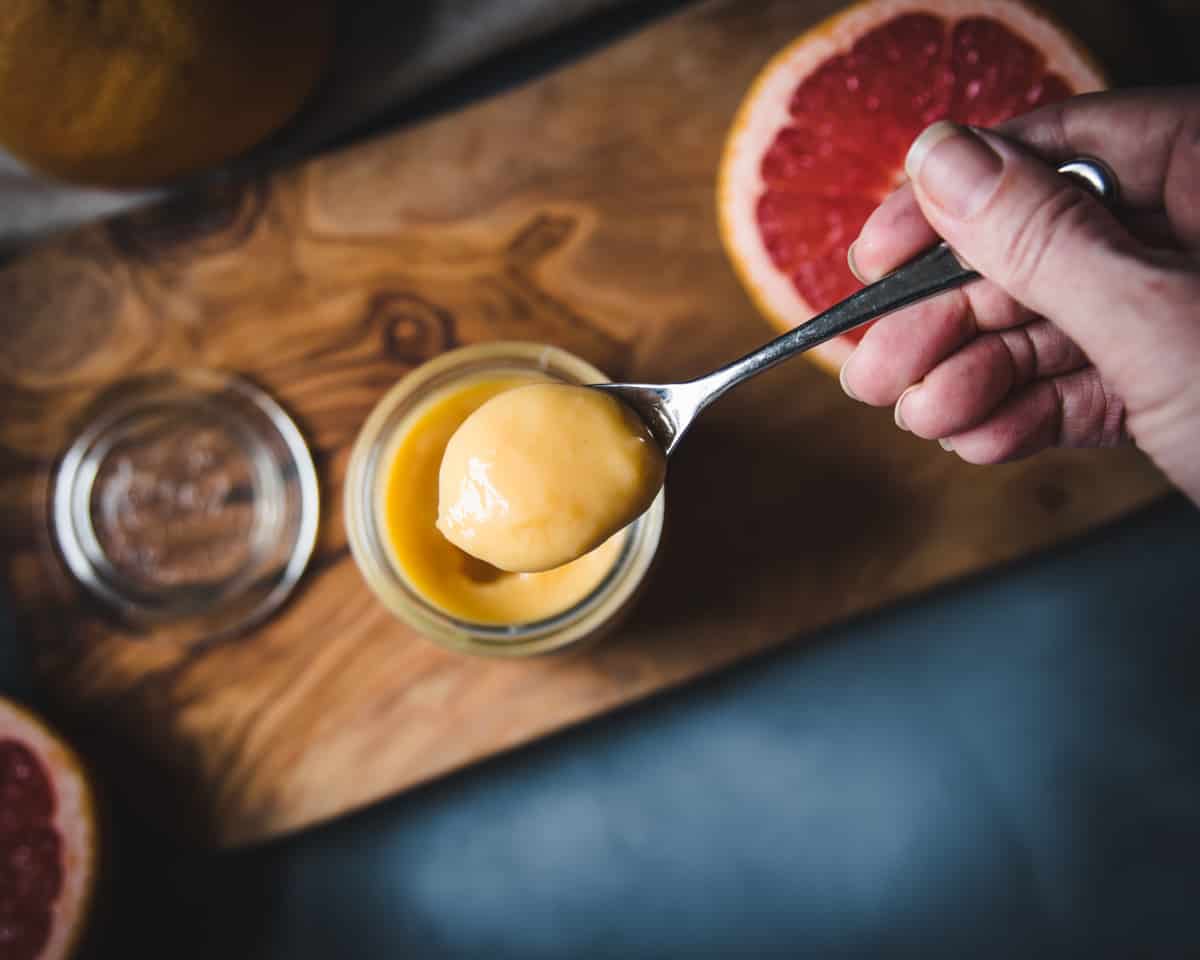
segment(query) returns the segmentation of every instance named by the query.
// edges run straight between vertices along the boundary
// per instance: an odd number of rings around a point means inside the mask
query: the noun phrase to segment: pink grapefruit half
[[[904,180],[903,161],[911,141],[929,124],[942,118],[986,127],[1068,96],[1104,88],[1103,75],[1079,42],[1045,14],[1021,0],[866,0],[812,28],[772,58],[758,75],[739,108],[725,144],[718,184],[718,211],[723,244],[741,280],[762,313],[782,331],[802,323],[860,287],[847,265],[846,253],[871,211]],[[865,326],[811,351],[808,355],[836,371],[865,332]]]
[[[70,956],[84,927],[90,905],[96,862],[96,821],[92,790],[75,753],[30,712],[0,697],[0,956],[9,960],[57,960]]]

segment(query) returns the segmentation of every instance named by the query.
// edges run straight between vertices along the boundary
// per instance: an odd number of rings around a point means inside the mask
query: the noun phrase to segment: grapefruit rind
[[[790,122],[788,103],[799,84],[825,61],[848,51],[864,34],[896,17],[912,13],[931,13],[952,22],[967,17],[986,17],[998,20],[1047,56],[1047,68],[1062,76],[1077,94],[1105,89],[1104,73],[1082,44],[1050,15],[1019,0],[865,0],[815,25],[771,58],[755,78],[738,109],[726,139],[718,175],[717,192],[718,221],[722,243],[742,285],[761,314],[781,332],[811,319],[817,312],[802,298],[789,277],[775,267],[764,244],[755,215],[755,201],[766,188],[761,173],[761,160],[777,133]],[[842,336],[808,351],[806,355],[836,373],[856,346]],[[899,170],[896,185],[903,183],[903,170]]]
[[[0,739],[10,738],[26,744],[49,772],[55,795],[54,823],[63,838],[63,887],[53,906],[53,921],[49,938],[38,960],[57,960],[71,956],[85,927],[92,900],[97,854],[97,837],[94,796],[79,757],[32,712],[4,698],[0,698]]]

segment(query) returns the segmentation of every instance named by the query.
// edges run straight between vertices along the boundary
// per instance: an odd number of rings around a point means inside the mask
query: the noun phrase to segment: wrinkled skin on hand
[[[852,267],[865,280],[874,280],[943,236],[985,279],[885,318],[870,329],[841,372],[843,386],[852,397],[874,405],[894,405],[898,426],[941,444],[972,463],[994,463],[1022,457],[1052,446],[1100,446],[1135,441],[1193,501],[1200,503],[1200,87],[1087,94],[1025,115],[988,132],[935,124],[914,143],[906,165],[910,179],[869,217],[851,252]],[[1102,158],[1120,183],[1120,201],[1113,212],[1053,170],[1053,165],[1081,154]]]

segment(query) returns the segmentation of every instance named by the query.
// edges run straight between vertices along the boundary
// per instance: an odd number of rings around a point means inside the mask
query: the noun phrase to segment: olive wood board
[[[996,468],[976,468],[894,427],[890,413],[850,402],[826,373],[799,359],[726,397],[705,415],[670,464],[667,529],[653,581],[621,629],[589,650],[514,663],[444,653],[393,619],[367,589],[347,549],[341,488],[352,441],[374,403],[408,370],[454,346],[504,338],[558,344],[623,379],[669,381],[699,374],[770,337],[720,250],[712,196],[722,139],[743,91],[770,54],[838,6],[817,0],[719,0],[694,6],[518,89],[268,177],[217,187],[58,238],[0,269],[0,439],[5,581],[59,723],[79,742],[105,782],[184,838],[224,846],[254,842],[331,817],[786,642],[801,644],[819,628],[1066,540],[1151,500],[1167,486],[1135,449],[1055,453]],[[316,554],[296,594],[266,625],[232,640],[181,644],[165,628],[148,635],[125,630],[82,596],[59,563],[45,523],[47,479],[86,407],[103,389],[138,373],[183,365],[236,370],[264,386],[296,417],[313,449],[324,494]],[[1139,75],[1153,52],[1130,3],[1059,3],[1056,7],[1119,77]]]

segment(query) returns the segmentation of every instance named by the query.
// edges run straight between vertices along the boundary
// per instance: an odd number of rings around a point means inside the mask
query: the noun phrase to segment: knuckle
[[[968,462],[983,464],[1003,463],[1023,458],[1053,445],[1058,435],[1060,400],[1052,381],[1041,381],[1017,396],[993,417],[964,436],[961,443],[956,438],[955,447]]]
[[[907,424],[915,435],[932,439],[945,436],[971,428],[988,417],[1010,392],[1014,383],[1014,365],[1004,339],[999,333],[988,333],[976,339],[934,369],[925,379],[922,389],[912,395],[905,408]]]
[[[1009,330],[1000,332],[997,336],[1004,349],[1011,371],[1011,388],[1022,387],[1037,376],[1039,364],[1038,349],[1033,336],[1026,324]]]
[[[1029,379],[1068,373],[1087,365],[1087,357],[1074,341],[1067,336],[1061,329],[1045,319],[1040,319],[1020,329],[1032,353],[1032,366]]]
[[[1096,371],[1092,370],[1082,377],[1073,378],[1069,384],[1061,385],[1058,390],[1061,419],[1059,445],[1067,447],[1111,447],[1122,443],[1125,435],[1125,405],[1120,396],[1110,389]]]
[[[1043,283],[1062,280],[1046,274],[1056,269],[1051,254],[1065,240],[1075,241],[1093,235],[1094,201],[1077,188],[1064,186],[1043,195],[1009,232],[1001,250],[1002,261],[1008,276],[1007,283],[1018,292],[1033,289]]]

